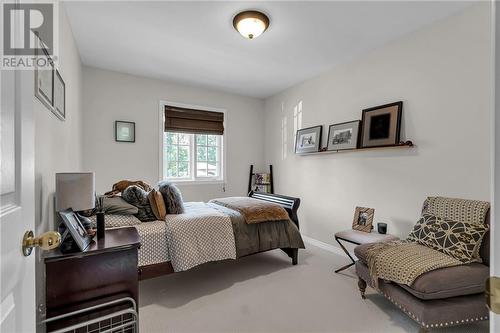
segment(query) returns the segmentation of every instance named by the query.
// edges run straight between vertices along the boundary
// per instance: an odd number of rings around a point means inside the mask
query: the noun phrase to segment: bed
[[[288,215],[286,220],[264,222],[253,224],[246,223],[240,212],[214,203],[190,202],[185,202],[185,213],[178,215],[167,215],[165,221],[140,222],[129,224],[136,228],[140,236],[141,246],[138,253],[139,273],[139,279],[142,280],[189,269],[205,262],[240,258],[250,255],[271,250],[280,249],[290,257],[294,266],[298,261],[298,249],[304,246],[299,230],[299,223],[297,213],[300,203],[300,199],[286,196],[259,192],[249,192],[249,197],[260,201],[276,204],[284,208]],[[212,256],[205,257],[195,249],[198,242],[202,241],[206,230],[200,231],[198,226],[213,226],[208,245],[212,247]],[[115,227],[121,225],[119,217],[115,216],[109,221],[118,221],[113,224],[107,226]],[[225,232],[228,239],[214,242],[213,237],[217,238]],[[193,262],[187,259],[191,251],[197,252]],[[179,236],[186,236],[184,243],[178,242]],[[177,236],[171,237],[175,231]],[[233,242],[228,237],[234,237]],[[184,228],[176,231],[176,228]]]

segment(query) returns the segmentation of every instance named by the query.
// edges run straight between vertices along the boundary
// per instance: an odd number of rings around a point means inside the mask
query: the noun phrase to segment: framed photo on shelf
[[[371,232],[372,228],[374,213],[374,208],[356,207],[352,226],[353,229],[356,230],[369,233]]]
[[[297,130],[295,149],[296,154],[316,152],[320,150],[322,130],[322,125]]]
[[[327,150],[334,150],[355,149],[358,147],[359,135],[360,121],[358,120],[335,124],[329,126],[328,139]]]
[[[54,79],[54,103],[53,112],[60,120],[65,120],[65,84],[58,70],[56,69]]]
[[[403,101],[387,104],[362,110],[362,123],[361,146],[362,148],[371,147],[377,147],[390,146],[398,144],[400,140],[400,135]]]
[[[135,142],[135,122],[123,121],[115,121],[115,141],[118,142],[131,142],[131,143]]]
[[[92,236],[88,235],[84,227],[80,221],[77,214],[71,209],[68,209],[63,211],[59,212],[64,224],[81,251],[85,251],[90,243],[92,242]]]

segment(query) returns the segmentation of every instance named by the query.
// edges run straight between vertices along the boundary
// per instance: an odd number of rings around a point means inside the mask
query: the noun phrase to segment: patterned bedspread
[[[227,259],[236,259],[236,250],[232,224],[230,217],[211,207],[204,203],[198,202],[185,203],[186,213],[177,215],[167,215],[165,220],[166,228],[167,243],[169,248],[170,259],[175,272],[187,270],[201,264],[212,261],[217,261]]]
[[[167,215],[166,221],[141,222],[133,216],[106,215],[106,227],[115,227],[134,226],[137,230],[140,238],[141,246],[138,252],[139,267],[170,261],[175,271],[183,271],[207,262],[214,261],[239,258],[251,254],[263,251],[280,248],[305,248],[299,231],[293,222],[287,220],[265,223],[247,224],[243,216],[238,212],[222,206],[211,203],[193,202],[185,202],[186,213],[179,215]]]

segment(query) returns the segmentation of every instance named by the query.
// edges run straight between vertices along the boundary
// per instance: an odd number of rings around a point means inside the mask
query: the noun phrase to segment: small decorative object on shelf
[[[377,225],[377,229],[378,233],[382,234],[386,234],[387,232],[387,224],[385,223],[379,222]]]
[[[356,207],[352,226],[353,229],[356,230],[365,232],[370,233],[372,229],[372,226],[374,214],[374,208]]]
[[[400,141],[399,144],[401,146],[407,146],[411,147],[413,146],[413,142],[409,140],[408,140],[404,142],[402,141]]]
[[[316,152],[320,150],[321,146],[322,126],[317,126],[301,129],[300,128],[297,132],[295,148],[295,152],[296,154]]]

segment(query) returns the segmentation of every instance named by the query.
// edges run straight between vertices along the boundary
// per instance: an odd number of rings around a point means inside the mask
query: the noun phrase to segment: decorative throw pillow
[[[148,199],[154,214],[156,216],[157,220],[164,220],[167,213],[165,203],[162,195],[158,190],[154,189],[152,190],[151,190],[148,196]]]
[[[148,192],[137,186],[133,185],[126,188],[122,193],[122,197],[125,201],[134,206],[138,208],[138,213],[134,215],[142,222],[155,221],[156,219],[148,199]]]
[[[407,238],[408,241],[413,241],[441,252],[459,260],[464,263],[481,262],[478,252],[483,238],[488,229],[488,225],[466,222],[459,222],[446,219],[429,214],[423,214],[421,218],[414,227],[412,231]]]
[[[167,214],[180,214],[184,213],[184,207],[181,193],[179,189],[173,184],[167,181],[163,181],[158,184],[159,190],[163,197],[166,208]]]
[[[103,210],[105,214],[114,215],[133,215],[138,213],[138,208],[126,202],[121,196],[109,197],[103,196],[102,198]]]

